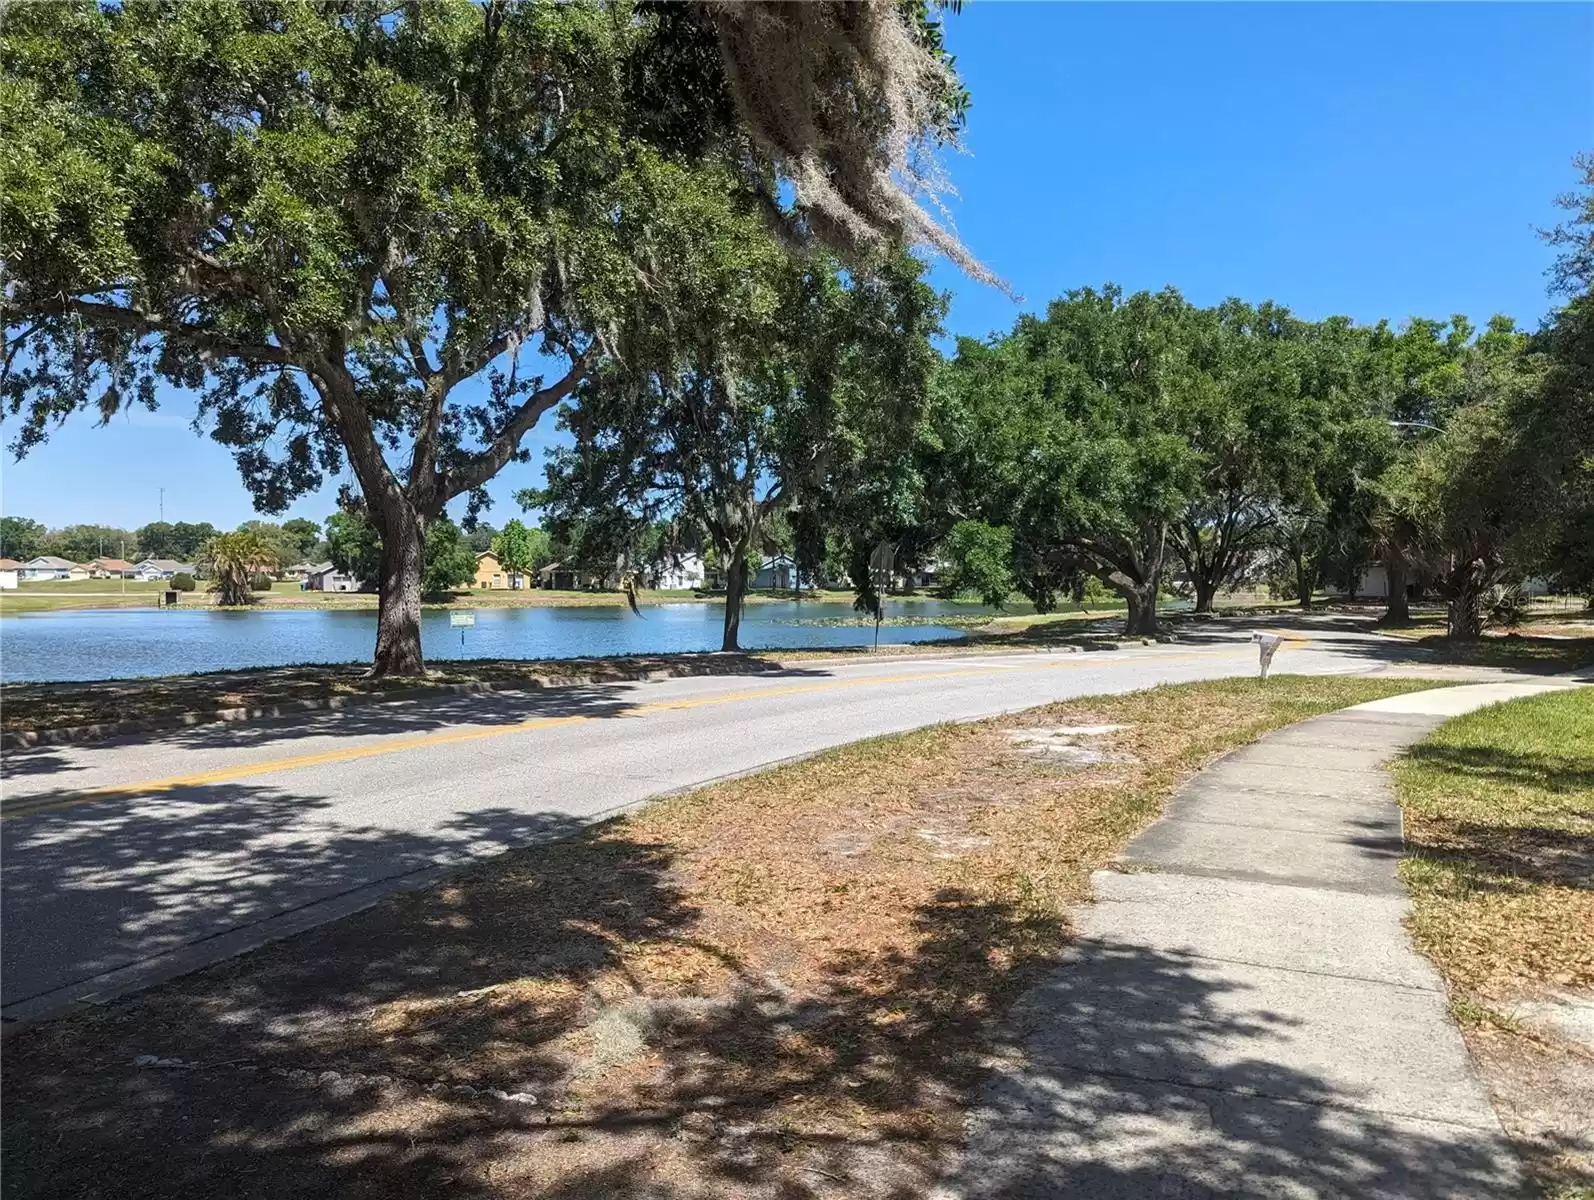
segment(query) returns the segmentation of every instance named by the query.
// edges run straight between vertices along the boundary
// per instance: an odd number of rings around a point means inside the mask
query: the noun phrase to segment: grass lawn
[[[110,580],[42,581],[24,584],[14,590],[0,591],[0,616],[36,612],[155,607],[160,596],[170,589],[170,581]],[[295,582],[277,581],[270,593],[257,593],[257,602],[267,608],[304,594]],[[213,606],[213,598],[206,591],[206,582],[199,581],[194,592],[180,593],[179,606],[187,608]]]
[[[15,596],[25,597],[32,593],[65,594],[118,594],[125,591],[130,594],[137,592],[153,593],[169,586],[168,581],[143,581],[132,579],[111,578],[106,579],[50,580],[33,580],[20,583],[14,593],[0,593],[0,597],[9,599]]]
[[[317,930],[153,990],[12,1033],[5,1048],[7,1196],[76,1195],[114,1177],[119,1195],[489,1197],[903,1197],[924,1195],[959,1143],[963,1109],[982,1075],[993,1021],[1050,965],[1071,936],[1067,908],[1088,896],[1088,881],[1189,774],[1217,755],[1280,724],[1428,684],[1417,681],[1280,675],[1269,681],[1224,680],[1072,701],[991,720],[876,740],[655,803],[632,814],[508,856]],[[1128,760],[1072,770],[1019,752],[1008,731],[1038,724],[1124,724],[1102,742]]]
[[[1528,1150],[1528,1159],[1551,1195],[1594,1196],[1594,1052],[1514,1017],[1522,1003],[1558,993],[1594,999],[1594,689],[1585,688],[1529,698],[1478,711],[1446,723],[1399,764],[1396,774],[1410,852],[1401,873],[1413,897],[1412,937],[1438,967],[1452,989],[1453,1001],[1507,1123]]]

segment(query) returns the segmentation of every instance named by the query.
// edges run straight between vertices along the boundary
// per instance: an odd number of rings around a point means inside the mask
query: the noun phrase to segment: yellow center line
[[[265,760],[190,774],[100,787],[0,806],[0,820],[32,815],[121,795],[141,795],[228,782],[255,776],[346,762],[422,748],[451,745],[616,717],[635,717],[764,699],[857,687],[1083,667],[1100,665],[1099,660],[1069,660],[1011,667],[973,667],[956,670],[867,677],[746,690],[703,697],[631,705],[607,715],[583,714],[538,718],[461,730],[387,739],[377,743],[285,758]],[[1160,663],[1210,657],[1211,651],[1143,656]]]

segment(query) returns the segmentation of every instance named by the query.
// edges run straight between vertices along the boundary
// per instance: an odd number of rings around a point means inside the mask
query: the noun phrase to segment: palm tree
[[[218,604],[226,606],[241,606],[253,603],[249,577],[273,558],[271,549],[256,531],[242,530],[218,535],[206,542],[201,551],[201,561],[207,569],[212,581],[208,590],[218,595]]]

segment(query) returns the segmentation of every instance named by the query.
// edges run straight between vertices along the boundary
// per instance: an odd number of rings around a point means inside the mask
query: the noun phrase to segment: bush
[[[1493,587],[1484,598],[1486,625],[1511,629],[1519,628],[1524,622],[1528,613],[1529,601],[1518,585],[1506,584]]]
[[[268,593],[272,591],[274,584],[273,578],[268,573],[259,572],[250,574],[249,583],[251,591]]]
[[[179,572],[174,575],[169,582],[169,589],[181,592],[193,592],[197,586],[196,581],[192,575],[184,572]]]
[[[1084,607],[1100,607],[1122,602],[1122,597],[1093,575],[1089,575],[1084,578],[1076,600]]]

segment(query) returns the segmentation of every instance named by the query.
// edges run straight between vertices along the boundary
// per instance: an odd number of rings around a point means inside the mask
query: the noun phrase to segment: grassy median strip
[[[1417,945],[1436,963],[1452,989],[1453,1003],[1502,1113],[1544,1189],[1550,1196],[1594,1196],[1594,1049],[1540,1022],[1519,1018],[1559,995],[1594,1000],[1594,688],[1541,695],[1477,711],[1448,722],[1417,746],[1396,770],[1410,854],[1401,871],[1415,903],[1410,928]]]
[[[1181,685],[1057,704],[992,720],[875,740],[661,801],[599,827],[548,826],[561,837],[147,993],[14,1033],[5,1050],[7,1196],[75,1194],[115,1176],[122,1194],[333,1195],[770,1196],[923,1194],[959,1141],[962,1108],[993,1045],[993,1024],[1069,940],[1068,905],[1086,899],[1089,879],[1191,773],[1215,756],[1277,726],[1362,701],[1431,685],[1418,680],[1284,677]],[[336,845],[317,866],[331,879],[341,869]]]

